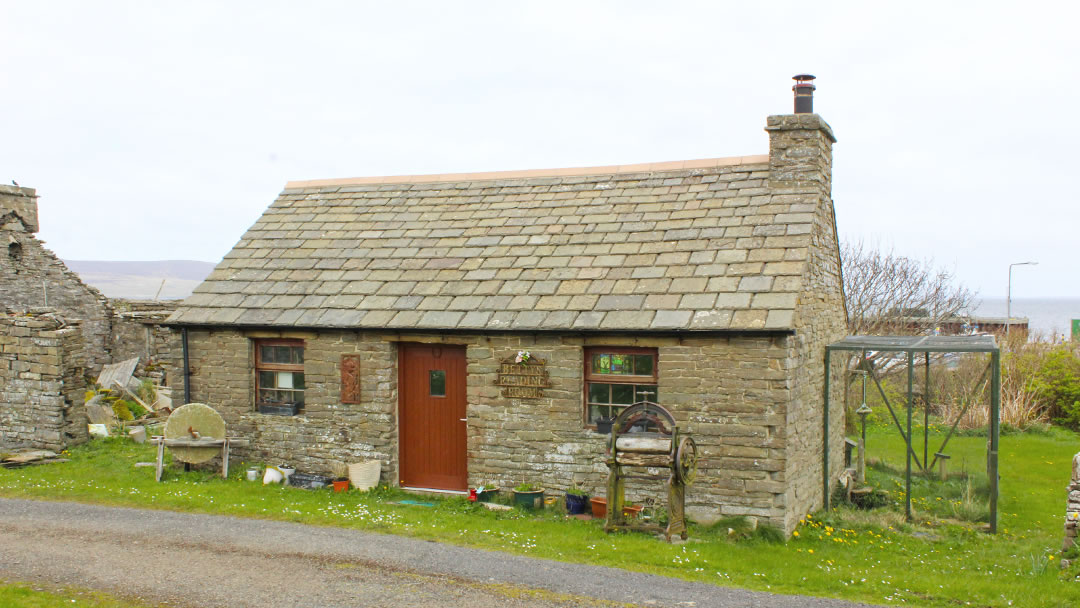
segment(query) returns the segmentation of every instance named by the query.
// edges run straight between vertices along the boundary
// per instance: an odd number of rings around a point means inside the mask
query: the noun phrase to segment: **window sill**
[[[299,414],[299,406],[296,404],[258,404],[258,413],[267,415],[288,416],[295,416]]]

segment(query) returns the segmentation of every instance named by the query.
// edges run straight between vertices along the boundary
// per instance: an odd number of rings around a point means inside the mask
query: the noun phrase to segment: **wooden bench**
[[[229,464],[229,450],[231,445],[249,445],[248,439],[227,437],[223,439],[205,438],[189,438],[167,439],[162,436],[154,436],[149,440],[157,446],[157,455],[155,473],[156,481],[160,482],[162,477],[164,464],[164,453],[165,447],[217,448],[221,450],[222,460],[222,477],[227,479]]]

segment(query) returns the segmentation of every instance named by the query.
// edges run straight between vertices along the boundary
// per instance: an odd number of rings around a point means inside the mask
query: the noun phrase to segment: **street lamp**
[[[1011,263],[1009,266],[1009,273],[1007,297],[1006,330],[1006,337],[1008,337],[1010,331],[1011,315],[1011,280],[1012,270],[1014,266],[1025,265],[1037,265],[1038,263],[1034,261],[1026,261],[1028,262]]]

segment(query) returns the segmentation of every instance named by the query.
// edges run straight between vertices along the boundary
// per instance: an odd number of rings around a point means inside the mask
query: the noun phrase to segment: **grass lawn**
[[[60,589],[44,589],[36,585],[0,581],[0,606],[7,608],[57,608],[61,607],[102,608],[148,608],[147,604],[138,604],[115,598],[103,593],[70,588]]]
[[[741,534],[738,520],[707,527],[692,526],[690,543],[674,546],[642,534],[605,535],[599,522],[567,519],[551,509],[537,514],[519,511],[493,512],[461,499],[422,499],[435,507],[390,504],[408,496],[391,489],[366,494],[303,490],[243,481],[244,465],[238,463],[230,480],[215,478],[211,472],[169,472],[164,483],[153,482],[153,468],[134,468],[134,462],[154,460],[153,447],[103,439],[71,450],[71,462],[0,471],[0,496],[64,500],[276,519],[385,532],[565,561],[603,565],[717,584],[786,593],[839,597],[872,603],[929,606],[1037,606],[1072,607],[1080,605],[1080,565],[1063,575],[1057,565],[1071,455],[1080,450],[1080,435],[1057,430],[1046,434],[1006,435],[1001,439],[1001,534],[992,537],[951,519],[953,511],[980,507],[962,499],[955,483],[947,487],[921,479],[914,486],[915,522],[903,522],[901,498],[885,468],[870,475],[890,491],[887,509],[861,511],[843,507],[828,513],[811,514],[789,542],[769,542],[766,535]],[[949,446],[951,470],[978,471],[985,461],[984,437],[954,437]],[[903,445],[895,431],[879,426],[868,434],[869,454],[892,467],[903,467]],[[930,447],[935,450],[943,436],[936,430]]]

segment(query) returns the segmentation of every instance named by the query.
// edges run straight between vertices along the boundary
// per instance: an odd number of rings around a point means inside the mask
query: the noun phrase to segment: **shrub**
[[[134,416],[125,401],[119,400],[113,403],[112,406],[113,411],[118,420],[125,421],[130,421],[134,419]]]

